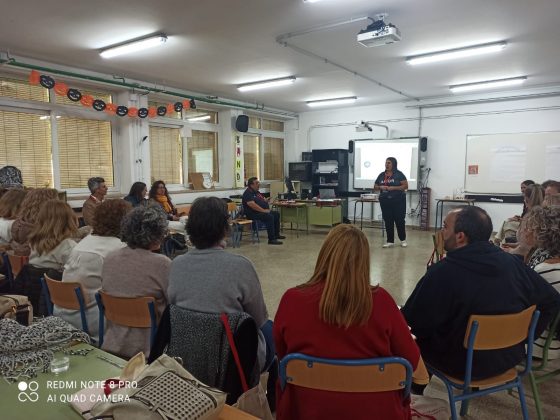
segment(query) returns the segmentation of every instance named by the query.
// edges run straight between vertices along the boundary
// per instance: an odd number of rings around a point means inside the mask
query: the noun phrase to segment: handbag
[[[258,384],[254,387],[249,389],[233,337],[227,314],[221,313],[221,320],[224,326],[226,334],[241,381],[244,393],[239,397],[237,402],[233,406],[262,420],[274,420],[266,396],[266,386],[268,379],[268,372],[263,373]]]
[[[30,325],[33,319],[33,308],[28,299],[27,296],[19,295],[0,295],[0,319],[5,318],[14,319],[19,323],[26,326]]]
[[[134,379],[131,387],[120,388],[112,391],[106,401],[101,401],[94,405],[89,413],[94,418],[158,420],[164,419],[203,420],[217,419],[225,404],[226,394],[219,390],[208,386],[199,381],[187,371],[174,359],[164,354],[142,370]]]

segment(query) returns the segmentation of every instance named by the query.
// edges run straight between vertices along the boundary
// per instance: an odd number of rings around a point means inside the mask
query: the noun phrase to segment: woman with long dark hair
[[[133,207],[142,206],[146,206],[148,201],[146,198],[147,190],[147,185],[143,182],[135,182],[131,187],[128,195],[123,199],[129,202]]]
[[[149,199],[151,203],[157,204],[162,207],[162,208],[167,215],[168,220],[177,221],[180,219],[176,214],[177,213],[176,209],[173,204],[168,192],[166,185],[163,180],[158,180],[153,183],[150,189],[149,194]]]
[[[387,235],[387,241],[382,247],[387,248],[394,247],[394,225],[396,225],[397,233],[403,247],[407,247],[405,226],[406,206],[406,191],[408,188],[408,182],[406,177],[402,172],[397,169],[397,160],[393,157],[387,157],[385,165],[385,171],[380,173],[375,182],[374,191],[380,191],[379,201]]]

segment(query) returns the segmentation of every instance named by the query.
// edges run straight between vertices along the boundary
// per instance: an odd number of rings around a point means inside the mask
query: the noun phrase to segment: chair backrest
[[[76,310],[80,310],[81,308],[80,302],[76,290],[78,288],[83,299],[83,294],[80,283],[76,282],[64,282],[52,279],[47,275],[45,273],[44,277],[46,285],[47,286],[51,302],[56,305],[66,309]]]
[[[441,260],[445,255],[444,243],[443,234],[441,230],[438,230],[433,236],[434,247],[437,259]]]
[[[404,390],[403,398],[407,398],[410,391],[412,372],[411,364],[405,359],[398,357],[387,357],[367,359],[349,360],[328,359],[312,357],[301,353],[292,353],[284,357],[280,362],[279,369],[280,384],[283,389],[287,383],[293,385],[327,391],[344,392],[379,392],[399,390]]]
[[[11,269],[12,275],[13,273],[13,278],[17,277],[23,266],[28,263],[29,259],[29,257],[25,256],[20,256],[12,254],[13,253],[8,252],[7,255],[8,259]]]
[[[98,293],[102,303],[105,318],[116,324],[136,328],[148,328],[152,327],[152,320],[155,320],[155,299],[152,297],[138,297],[134,298],[124,297],[117,297],[110,295],[101,290]]]
[[[492,350],[510,347],[519,343],[527,339],[533,314],[537,306],[534,305],[518,313],[499,315],[470,315],[464,340],[464,347],[469,348],[469,341],[472,340],[472,347],[475,350]],[[472,339],[471,336],[475,322],[477,326]]]

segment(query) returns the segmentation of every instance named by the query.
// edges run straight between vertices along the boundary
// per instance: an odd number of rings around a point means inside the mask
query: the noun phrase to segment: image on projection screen
[[[385,170],[385,162],[387,157],[396,157],[398,164],[398,169],[406,176],[409,186],[409,190],[417,190],[418,174],[418,138],[413,139],[379,140],[362,140],[354,142],[354,188],[372,189],[377,176]]]

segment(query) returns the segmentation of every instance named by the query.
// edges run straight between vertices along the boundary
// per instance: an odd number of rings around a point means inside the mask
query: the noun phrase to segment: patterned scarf
[[[172,214],[173,213],[173,209],[172,205],[168,199],[167,196],[163,195],[156,195],[155,198],[161,205],[166,213],[168,214]]]

